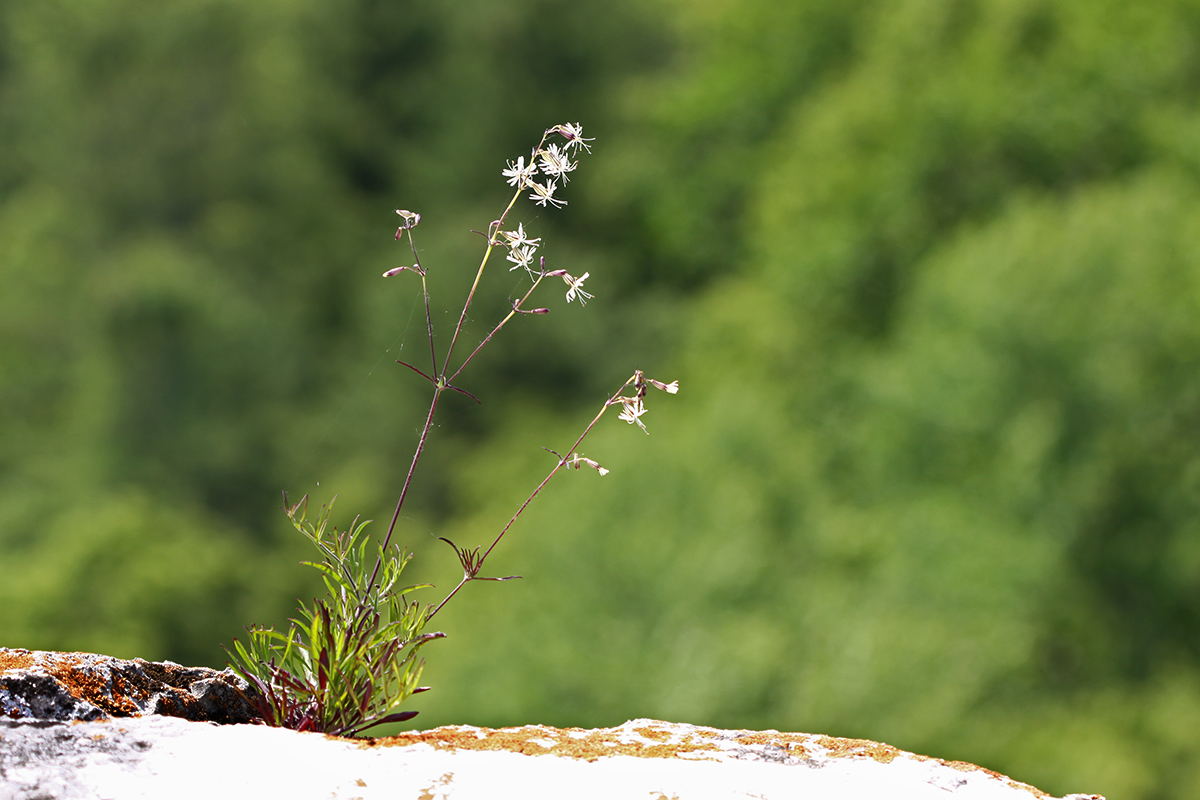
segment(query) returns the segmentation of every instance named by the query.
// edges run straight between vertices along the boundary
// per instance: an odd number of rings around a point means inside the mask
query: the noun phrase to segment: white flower
[[[510,267],[510,271],[514,270],[519,267],[525,267],[527,270],[532,261],[536,250],[536,246],[522,245],[511,247],[507,259],[514,263],[514,267]]]
[[[623,409],[618,418],[632,424],[637,424],[643,431],[648,433],[645,426],[639,418],[647,412],[641,399],[636,397],[632,398],[622,397],[618,399],[623,405]]]
[[[568,180],[567,173],[575,169],[577,164],[569,160],[567,153],[554,144],[550,144],[547,148],[537,152],[541,162],[541,169],[544,174],[561,177],[565,184]]]
[[[581,306],[586,305],[586,301],[593,298],[593,295],[582,290],[582,286],[585,280],[589,277],[590,273],[586,272],[577,279],[564,272],[562,276],[564,281],[569,287],[566,293],[566,301],[569,303],[578,297]]]
[[[577,149],[581,147],[590,153],[590,146],[586,143],[594,140],[594,137],[585,139],[582,135],[582,126],[578,123],[567,123],[553,127],[550,132],[557,132],[567,140],[567,147]]]
[[[541,237],[531,239],[527,237],[523,227],[523,223],[519,223],[517,231],[501,231],[500,234],[505,240],[508,247],[513,248],[523,246],[529,246],[535,248],[541,241]]]
[[[647,379],[647,382],[656,388],[671,394],[676,394],[679,389],[679,382],[676,380],[668,384],[652,379]]]
[[[553,195],[557,187],[555,180],[550,180],[545,186],[531,181],[527,182],[527,187],[533,189],[533,193],[529,195],[529,199],[533,200],[539,205],[544,207],[548,203],[556,207],[566,206],[567,201],[554,198]]]
[[[507,178],[507,184],[520,188],[524,188],[532,183],[531,177],[537,173],[537,168],[532,159],[528,166],[525,165],[523,156],[520,156],[515,163],[511,161],[508,162],[508,168],[502,171],[502,175]]]

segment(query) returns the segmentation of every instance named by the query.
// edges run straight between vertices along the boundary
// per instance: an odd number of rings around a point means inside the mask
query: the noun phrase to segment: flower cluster
[[[523,156],[508,162],[502,173],[509,185],[517,187],[518,192],[527,189],[531,190],[529,198],[539,205],[564,206],[568,202],[555,196],[559,179],[564,186],[569,180],[568,174],[576,169],[578,162],[570,159],[581,149],[590,153],[591,138],[584,138],[581,125],[566,123],[547,129],[541,143],[532,150],[528,164]],[[529,238],[520,222],[515,231],[499,231],[491,239],[490,244],[505,246],[508,251],[506,259],[513,264],[509,271],[522,267],[535,279],[541,276],[561,276],[567,285],[566,299],[568,303],[576,299],[583,305],[594,296],[582,290],[582,284],[590,275],[586,272],[578,279],[563,270],[545,271],[544,259],[539,259],[537,269],[533,266],[540,238]],[[545,143],[545,137],[556,133],[565,140],[565,144]],[[533,178],[539,174],[547,177],[541,184]]]
[[[509,184],[521,190],[527,188],[532,191],[528,198],[544,208],[547,204],[559,207],[566,205],[567,201],[554,197],[560,178],[564,186],[569,180],[568,174],[578,166],[571,158],[580,148],[590,153],[590,142],[594,139],[582,137],[582,127],[577,123],[559,125],[547,130],[546,134],[557,133],[567,141],[561,147],[555,143],[543,144],[533,150],[527,165],[523,155],[515,161],[508,161],[508,167],[501,172]],[[539,183],[532,178],[540,173],[548,177],[545,183]]]

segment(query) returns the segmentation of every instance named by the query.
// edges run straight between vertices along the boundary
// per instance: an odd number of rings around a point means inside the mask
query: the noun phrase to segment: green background
[[[649,436],[608,418],[583,449],[613,473],[571,472],[552,483],[489,561],[488,571],[524,580],[469,586],[436,620],[450,638],[430,646],[417,723],[614,725],[635,717],[862,737],[995,769],[1054,793],[1097,792],[1113,798],[1191,798],[1200,794],[1200,90],[1200,2],[1086,0],[643,0],[392,2],[381,0],[7,0],[0,12],[0,646],[72,650],[223,666],[222,649],[251,622],[279,623],[315,588],[305,543],[279,512],[281,490],[387,522],[427,405],[426,386],[392,361],[426,357],[417,281],[379,274],[410,259],[392,239],[398,206],[423,213],[418,235],[443,348],[478,260],[483,230],[509,197],[499,171],[552,124],[579,121],[596,140],[554,212],[522,201],[512,218],[543,239],[548,265],[591,274],[586,310],[547,290],[548,316],[517,319],[461,380],[484,404],[448,397],[399,530],[417,578],[450,588],[458,565],[438,536],[485,545],[554,462],[540,447],[564,448],[635,366],[683,391],[649,397]],[[488,275],[467,332],[477,342],[528,284],[503,268]]]

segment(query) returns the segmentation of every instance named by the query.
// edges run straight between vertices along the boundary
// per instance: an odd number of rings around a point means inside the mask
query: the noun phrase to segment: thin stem
[[[434,343],[434,333],[430,308],[430,302],[425,269],[421,264],[419,255],[416,249],[411,227],[406,228],[407,236],[414,259],[415,271],[421,276],[424,302],[426,312],[428,340],[430,345],[432,366],[432,375],[438,375],[438,369],[436,353]]]
[[[532,294],[544,277],[544,274],[540,274],[525,295],[516,303],[514,307],[501,321],[480,343],[449,378],[452,382],[470,362],[499,331],[508,322],[516,315],[518,309]]]
[[[424,449],[443,387],[436,386],[429,411],[400,494],[394,513],[375,565],[369,585],[375,586],[383,559],[398,521],[399,516],[413,477],[417,463]]]
[[[412,370],[436,386],[436,379],[426,374],[418,368],[401,360],[397,360],[397,363]]]
[[[464,326],[468,311],[485,269],[491,253],[495,246],[489,234],[488,244],[465,302],[458,322],[455,328],[446,357],[446,363],[448,364],[462,330]],[[496,227],[497,232],[504,219],[513,207],[520,194],[520,189],[514,194],[505,210],[499,219],[499,223]]]
[[[448,601],[457,594],[457,593],[465,584],[471,580],[469,577],[464,574],[464,576],[456,586],[426,617],[426,623],[445,606]]]
[[[584,430],[562,459],[560,459],[553,469],[531,494],[504,527],[493,542],[484,553],[478,562],[481,568],[487,558],[524,510],[540,492],[549,481],[575,452],[607,410],[630,383],[628,380],[613,396],[608,399],[597,414]]]
[[[430,305],[430,299],[427,284],[426,272],[422,269],[420,273],[427,321],[427,326],[428,338],[430,349],[433,375],[437,375],[439,370],[437,360],[433,325],[432,321]],[[415,247],[413,247],[414,258],[417,258]],[[410,229],[410,244],[412,244]],[[419,258],[417,262],[419,264]]]
[[[607,400],[594,418],[587,426],[568,451],[566,456],[560,458],[554,467],[522,504],[478,561],[478,568],[481,569],[488,556],[529,505],[576,451],[602,417],[609,407],[616,403],[618,398],[635,378],[630,378]],[[467,583],[472,579],[466,574],[456,586],[426,617],[427,622]]]

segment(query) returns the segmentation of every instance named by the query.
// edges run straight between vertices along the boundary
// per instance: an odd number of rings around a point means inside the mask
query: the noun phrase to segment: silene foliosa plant
[[[446,350],[438,354],[424,268],[412,234],[422,218],[416,212],[396,210],[402,221],[394,237],[410,249],[414,263],[387,270],[384,278],[409,273],[419,279],[424,302],[429,352],[428,370],[399,361],[431,385],[432,398],[386,534],[377,545],[366,531],[368,522],[356,518],[344,530],[330,524],[332,501],[314,515],[309,512],[307,495],[294,504],[284,497],[284,510],[293,526],[315,545],[321,560],[304,563],[320,572],[327,594],[299,606],[286,631],[252,625],[245,643],[235,640],[229,653],[233,670],[250,683],[252,699],[266,725],[352,737],[379,724],[409,720],[418,712],[398,709],[411,696],[429,688],[418,685],[424,664],[419,654],[422,647],[446,634],[426,630],[442,608],[470,581],[506,581],[518,576],[488,577],[481,574],[488,557],[540,492],[563,469],[588,467],[605,476],[609,471],[580,452],[581,445],[609,408],[619,407],[619,418],[644,430],[645,398],[651,388],[675,394],[679,385],[646,378],[638,369],[608,398],[575,441],[562,453],[546,448],[556,459],[553,467],[498,532],[489,546],[468,549],[443,538],[453,549],[464,571],[461,580],[438,603],[422,603],[409,596],[431,585],[402,585],[402,571],[413,556],[391,542],[418,464],[427,444],[442,395],[451,390],[480,401],[456,384],[465,369],[508,323],[519,315],[545,315],[550,309],[526,305],[547,279],[559,278],[566,284],[565,301],[584,304],[593,296],[582,288],[590,273],[575,277],[564,269],[550,269],[537,252],[542,239],[532,238],[521,223],[510,231],[507,219],[522,195],[540,207],[562,207],[568,203],[556,194],[577,167],[577,156],[592,149],[579,124],[560,124],[546,130],[530,155],[508,162],[502,174],[514,191],[502,214],[488,225],[484,252]],[[532,283],[511,309],[466,356],[455,360],[469,312],[494,253],[503,252],[510,271],[524,268]]]

